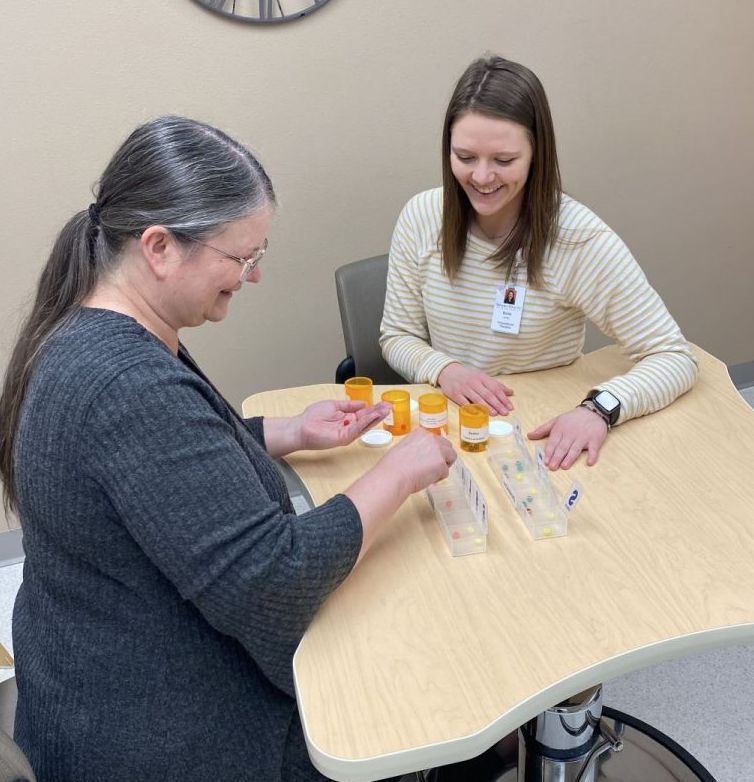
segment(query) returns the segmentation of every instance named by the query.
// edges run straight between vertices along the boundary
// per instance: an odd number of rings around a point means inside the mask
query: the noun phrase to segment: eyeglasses
[[[220,254],[226,258],[234,261],[242,266],[240,281],[244,282],[248,280],[252,273],[264,256],[268,247],[268,239],[265,239],[263,244],[254,250],[251,256],[247,258],[240,258],[204,242],[192,238],[191,241],[208,248]]]

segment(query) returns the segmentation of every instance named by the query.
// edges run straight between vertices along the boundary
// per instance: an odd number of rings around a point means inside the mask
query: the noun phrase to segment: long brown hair
[[[451,280],[460,268],[465,253],[468,233],[473,217],[473,208],[451,169],[451,131],[456,121],[465,113],[474,112],[514,122],[526,128],[533,150],[533,155],[519,216],[510,234],[490,257],[503,268],[510,269],[518,250],[522,251],[529,283],[536,287],[542,283],[542,268],[546,249],[557,237],[561,190],[561,183],[552,118],[544,88],[535,74],[523,65],[493,55],[475,60],[465,71],[456,85],[446,112],[442,136],[443,208],[440,248],[445,272]]]
[[[60,233],[41,274],[33,307],[22,327],[9,362],[0,399],[0,476],[3,482],[5,510],[16,510],[18,500],[14,480],[14,450],[24,401],[36,361],[54,334],[74,315],[100,278],[119,265],[125,242],[152,225],[161,225],[171,230],[179,241],[202,240],[229,222],[275,203],[274,191],[264,168],[246,148],[214,127],[180,116],[166,116],[148,122],[134,130],[114,155],[98,183],[95,203],[71,217]]]

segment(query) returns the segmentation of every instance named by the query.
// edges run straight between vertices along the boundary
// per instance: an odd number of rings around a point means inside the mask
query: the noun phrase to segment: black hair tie
[[[87,234],[87,238],[89,262],[92,267],[96,266],[96,258],[95,243],[100,230],[100,220],[99,209],[95,202],[88,206],[88,216],[90,221],[90,225]]]
[[[100,220],[100,216],[99,209],[96,203],[91,203],[88,208],[88,215],[91,222],[94,226],[99,226]]]

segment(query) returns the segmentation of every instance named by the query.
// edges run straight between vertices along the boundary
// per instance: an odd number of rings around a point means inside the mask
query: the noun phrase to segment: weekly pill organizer
[[[564,498],[559,498],[550,480],[549,472],[544,462],[544,449],[538,446],[533,459],[526,444],[519,421],[511,420],[511,436],[496,438],[487,455],[487,462],[534,540],[541,540],[565,536],[568,530],[568,517],[582,495],[583,489],[576,481],[570,486]],[[427,488],[426,492],[451,555],[457,556],[486,552],[488,527],[488,505],[480,488],[460,456],[451,468],[448,478]]]

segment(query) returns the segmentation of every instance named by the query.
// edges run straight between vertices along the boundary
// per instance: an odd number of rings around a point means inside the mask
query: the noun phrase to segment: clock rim
[[[205,0],[192,0],[206,11],[231,20],[243,22],[251,24],[266,25],[285,23],[294,21],[306,17],[319,10],[330,1],[328,0],[314,0],[313,5],[305,9],[284,16],[267,19],[256,18],[237,15],[220,9],[212,8],[206,4]]]

